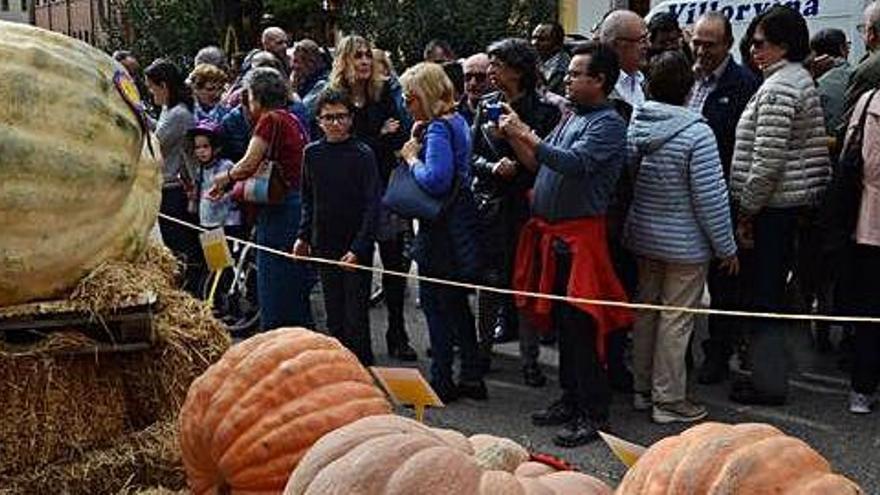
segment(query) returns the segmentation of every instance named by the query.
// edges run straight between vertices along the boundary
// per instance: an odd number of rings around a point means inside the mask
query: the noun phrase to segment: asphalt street
[[[739,405],[727,399],[729,383],[715,386],[694,385],[693,394],[710,410],[709,420],[734,423],[749,422],[769,423],[808,442],[831,462],[835,470],[858,482],[867,494],[880,494],[880,411],[864,416],[856,416],[847,412],[848,376],[837,368],[838,354],[821,355],[812,350],[808,328],[789,331],[789,349],[796,367],[790,374],[791,391],[788,404],[780,407],[756,407]],[[453,428],[468,434],[482,432],[509,437],[535,451],[552,454],[571,462],[581,470],[616,485],[624,474],[625,468],[601,441],[576,449],[561,449],[551,444],[555,429],[535,427],[529,422],[529,414],[549,403],[558,396],[557,363],[558,356],[555,347],[542,346],[541,362],[550,381],[543,389],[524,386],[520,370],[517,343],[496,345],[492,368],[486,379],[490,397],[488,401],[460,400],[443,408],[429,409],[425,421],[433,426]],[[417,366],[428,376],[429,359],[425,352],[428,345],[427,330],[423,314],[418,308],[414,283],[407,295],[407,329],[420,358],[418,363],[405,363],[389,358],[384,343],[386,320],[384,305],[379,305],[371,311],[373,346],[379,366]],[[634,412],[629,395],[615,394],[611,412],[613,434],[645,446],[687,428],[683,425],[663,426],[652,423],[648,413]],[[323,320],[320,304],[315,304],[318,326]],[[704,330],[698,329],[697,338],[703,338]],[[412,414],[402,409],[401,414]]]

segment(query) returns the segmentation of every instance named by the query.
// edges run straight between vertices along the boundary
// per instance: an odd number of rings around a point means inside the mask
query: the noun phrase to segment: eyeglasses
[[[721,43],[714,41],[702,40],[696,39],[692,39],[691,42],[693,48],[695,49],[700,48],[711,49],[719,45]]]
[[[484,82],[487,78],[487,74],[479,72],[472,72],[470,73],[465,73],[464,76],[465,81],[468,81],[472,79],[478,82]]]
[[[621,41],[633,43],[645,44],[649,44],[649,33],[645,32],[637,38],[618,37],[614,40]]]
[[[582,76],[588,75],[588,73],[583,71],[571,70],[566,71],[566,76],[570,79],[576,79]]]
[[[198,84],[194,85],[194,89],[201,91],[217,91],[222,89],[222,85],[207,83]]]
[[[363,59],[371,59],[373,58],[372,51],[370,50],[359,50],[355,52],[354,57],[356,60]]]
[[[347,113],[339,113],[335,114],[330,114],[320,115],[318,118],[321,122],[326,123],[345,123],[351,118],[351,114]]]
[[[757,38],[752,38],[751,42],[750,40],[750,45],[755,49],[759,50],[765,48],[767,42],[765,39]]]

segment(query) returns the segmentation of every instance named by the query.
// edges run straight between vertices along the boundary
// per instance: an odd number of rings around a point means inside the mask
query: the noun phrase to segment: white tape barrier
[[[702,315],[708,315],[804,321],[821,321],[847,323],[880,323],[880,317],[842,316],[738,311],[648,304],[575,298],[550,294],[520,291],[462,282],[395,271],[371,266],[353,265],[334,260],[308,256],[298,256],[291,253],[263,246],[247,240],[229,237],[233,241],[269,253],[288,258],[296,261],[317,263],[349,269],[363,270],[384,275],[387,274],[414,280],[467,289],[517,296],[531,297],[576,304],[629,308],[635,310],[666,311],[683,312]],[[203,232],[209,229],[160,213],[160,218]]]

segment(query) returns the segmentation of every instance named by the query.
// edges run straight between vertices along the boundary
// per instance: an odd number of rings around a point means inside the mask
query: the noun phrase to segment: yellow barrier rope
[[[308,256],[299,256],[291,253],[260,245],[253,242],[232,237],[227,238],[233,241],[269,253],[288,258],[297,261],[318,263],[348,269],[362,270],[383,275],[390,275],[414,280],[467,289],[490,292],[507,295],[539,298],[566,303],[628,308],[635,310],[666,311],[684,312],[693,314],[804,321],[848,322],[853,323],[880,323],[880,317],[818,315],[743,311],[685,307],[576,298],[551,294],[520,291],[431,277],[368,266],[347,264],[340,261]],[[160,213],[160,218],[203,232],[209,230],[200,226]]]

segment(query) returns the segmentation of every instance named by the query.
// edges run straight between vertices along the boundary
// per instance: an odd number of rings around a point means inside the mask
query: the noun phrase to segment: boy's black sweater
[[[310,243],[314,256],[339,259],[348,251],[354,252],[361,264],[371,264],[375,229],[380,190],[377,165],[374,154],[368,146],[357,139],[352,138],[342,142],[332,143],[322,139],[307,146],[304,152],[302,183],[302,215],[298,237]]]

